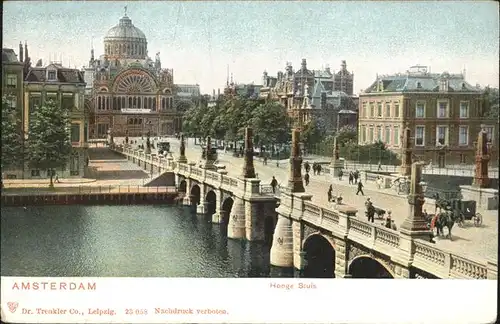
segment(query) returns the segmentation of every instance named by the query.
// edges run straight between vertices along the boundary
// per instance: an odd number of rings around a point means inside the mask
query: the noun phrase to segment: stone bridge
[[[231,177],[225,171],[186,161],[181,147],[181,155],[176,161],[173,156],[161,157],[124,147],[112,148],[151,172],[168,173],[174,176],[179,193],[184,193],[183,203],[193,206],[199,214],[208,215],[213,223],[227,224],[228,238],[272,242],[271,253],[271,265],[288,268],[294,267],[308,277],[363,278],[430,278],[497,279],[497,260],[475,260],[438,248],[429,241],[429,230],[417,227],[418,219],[412,216],[418,215],[419,196],[417,191],[409,196],[409,222],[398,231],[356,217],[357,211],[344,205],[327,208],[319,207],[311,202],[312,196],[300,189],[302,178],[300,171],[301,158],[297,155],[291,157],[289,183],[288,187],[282,188],[278,199],[267,186],[261,186],[260,181],[249,170],[253,169],[252,146],[248,144],[244,169],[241,177]],[[294,130],[293,137],[298,148],[298,132]]]

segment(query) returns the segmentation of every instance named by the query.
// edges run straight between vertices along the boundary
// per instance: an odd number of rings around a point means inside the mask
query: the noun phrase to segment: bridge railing
[[[177,192],[176,186],[150,186],[146,187],[133,185],[108,185],[110,186],[97,185],[93,186],[89,185],[60,186],[56,183],[54,188],[49,188],[47,184],[42,185],[24,184],[20,185],[16,184],[15,186],[9,187],[5,187],[2,191],[1,195],[55,195],[59,194],[63,195],[68,194],[108,194],[131,193],[173,193]]]
[[[349,216],[337,210],[321,207],[309,201],[305,201],[303,207],[303,220],[312,224],[343,236],[347,236],[351,240],[357,242],[369,248],[390,256],[398,252],[400,248],[400,233],[395,230],[387,228],[380,224],[368,222],[363,219]],[[438,248],[435,244],[418,239],[412,241],[413,258],[414,260],[412,266],[430,273],[436,274],[442,278],[485,279],[496,279],[497,275],[495,270],[497,267],[497,261],[474,260],[472,257],[461,256],[445,250]]]

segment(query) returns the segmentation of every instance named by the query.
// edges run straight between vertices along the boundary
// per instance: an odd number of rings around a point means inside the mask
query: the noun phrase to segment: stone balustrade
[[[362,244],[374,250],[391,256],[396,255],[400,242],[399,232],[374,223],[348,216],[340,211],[317,206],[311,202],[305,200],[303,210],[303,220],[316,226],[320,226],[326,230],[337,233],[343,232],[351,240]],[[443,278],[472,279],[496,279],[496,273],[492,269],[496,268],[496,262],[492,262],[473,260],[471,258],[457,255],[438,248],[435,244],[418,239],[413,241],[413,262],[412,266]]]
[[[355,217],[355,211],[348,214],[341,208],[333,209],[321,207],[309,201],[304,201],[302,208],[302,220],[336,234],[361,244],[373,250],[391,256],[397,255],[400,245],[400,237],[399,232],[385,227],[376,223],[371,223]],[[472,260],[471,258],[457,255],[439,248],[435,244],[418,239],[411,242],[413,259],[412,266],[443,278],[476,279],[497,279],[497,261]],[[201,182],[206,182],[225,190],[233,191],[244,186],[242,180],[234,177],[228,176],[224,170],[218,171],[207,170],[196,166],[195,163],[184,164],[175,162],[172,157],[152,156],[141,151],[118,146],[113,148],[142,166],[151,165],[157,167],[162,170],[174,172]],[[262,184],[259,188],[260,194],[265,195],[273,194],[270,186]],[[276,188],[282,192],[289,192],[288,188]]]

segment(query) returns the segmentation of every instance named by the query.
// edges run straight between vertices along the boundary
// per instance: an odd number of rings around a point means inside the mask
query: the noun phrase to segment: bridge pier
[[[223,192],[221,189],[217,190],[216,199],[216,210],[214,214],[212,216],[212,223],[217,224],[219,224],[223,222],[221,221],[229,215],[226,215],[226,211],[222,210],[222,202]]]
[[[270,253],[270,261],[271,265],[280,267],[289,268],[294,267],[294,252],[293,245],[294,237],[292,227],[292,219],[279,215],[274,234],[273,241]]]
[[[245,216],[246,213],[245,208],[245,202],[242,198],[236,197],[234,199],[234,203],[232,207],[231,212],[229,219],[228,230],[228,238],[235,239],[243,239],[246,237]]]

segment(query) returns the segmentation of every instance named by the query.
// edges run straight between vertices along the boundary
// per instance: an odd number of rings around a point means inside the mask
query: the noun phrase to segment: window
[[[393,136],[393,142],[395,146],[399,145],[399,127],[395,126],[397,127],[394,127]]]
[[[437,144],[440,145],[447,145],[448,141],[448,127],[446,126],[438,126],[436,130],[437,132]]]
[[[460,156],[460,163],[465,164],[466,162],[466,154],[461,153]]]
[[[80,124],[74,123],[72,123],[71,126],[71,141],[72,143],[76,143],[80,142]]]
[[[415,117],[418,118],[425,118],[425,102],[422,102],[420,101],[416,103]]]
[[[366,103],[363,103],[362,105],[362,109],[361,116],[364,117],[368,117],[366,116],[367,112],[367,107]]]
[[[373,117],[375,116],[374,111],[374,105],[372,102],[370,105],[370,116],[368,117]]]
[[[486,126],[488,127],[484,127],[484,130],[487,134],[487,138],[488,142],[493,142],[494,127],[490,126]]]
[[[86,122],[84,126],[84,141],[87,142],[88,142],[88,123]]]
[[[400,113],[399,108],[400,110],[399,105],[400,104],[395,104],[394,107],[394,117],[399,118],[400,114],[398,113]]]
[[[460,104],[460,118],[468,118],[469,116],[469,102],[467,101],[461,101]]]
[[[17,107],[17,98],[13,96],[6,98],[7,106],[8,107],[13,110],[15,110]]]
[[[74,108],[74,95],[71,93],[68,94],[64,93],[62,97],[62,103],[61,101],[62,109],[71,110]]]
[[[391,142],[390,131],[390,126],[386,126],[385,129],[385,143],[389,144]]]
[[[33,113],[37,108],[41,106],[41,96],[31,96],[29,100],[29,105],[30,113]]]
[[[420,89],[422,88],[421,82],[417,82],[416,85],[417,88]]]
[[[15,74],[7,74],[6,81],[6,86],[9,88],[16,88],[17,86],[17,75]]]
[[[360,132],[361,143],[362,144],[366,142],[366,126],[362,125],[360,128]]]
[[[40,176],[40,170],[36,169],[32,169],[34,170],[31,170],[31,176]]]
[[[381,126],[377,126],[377,139],[378,141],[382,141],[382,135]]]
[[[462,146],[467,146],[468,144],[468,126],[459,126],[459,145]]]
[[[390,117],[391,115],[391,105],[387,103],[385,107],[386,107],[385,112],[385,117]]]
[[[416,126],[415,131],[415,145],[418,146],[424,146],[425,127],[423,126]]]
[[[51,92],[49,93],[47,93],[46,96],[46,100],[51,100],[55,102],[57,101],[57,93]]]
[[[378,104],[377,105],[377,115],[378,117],[382,117],[382,104],[380,103]]]
[[[437,114],[438,118],[448,118],[448,102],[446,101],[442,101],[438,102],[438,112]]]
[[[53,81],[56,80],[56,71],[48,71],[48,79],[49,81]]]
[[[371,144],[374,140],[374,129],[375,128],[371,127],[369,129],[369,141]]]

